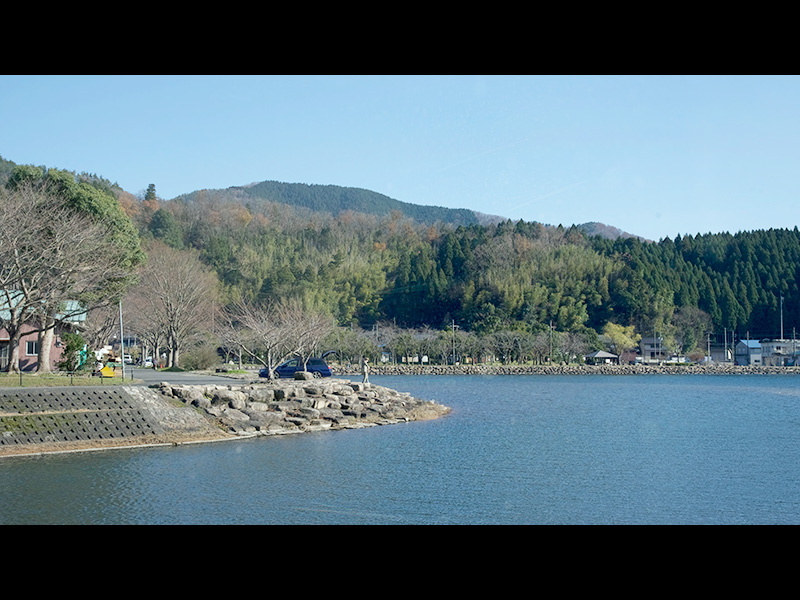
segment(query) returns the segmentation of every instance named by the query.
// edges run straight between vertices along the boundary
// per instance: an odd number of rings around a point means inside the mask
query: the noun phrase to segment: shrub
[[[181,357],[181,368],[187,370],[206,370],[219,363],[219,358],[216,346],[210,343],[202,343],[186,351]]]

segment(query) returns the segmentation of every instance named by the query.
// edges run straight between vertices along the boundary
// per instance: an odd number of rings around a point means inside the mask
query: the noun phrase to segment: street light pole
[[[121,354],[122,374],[122,378],[124,382],[125,376],[125,364],[124,341],[123,331],[122,308],[122,302],[120,298],[119,305],[120,327],[120,348]]]

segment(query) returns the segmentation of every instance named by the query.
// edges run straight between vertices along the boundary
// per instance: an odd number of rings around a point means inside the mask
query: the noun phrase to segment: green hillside
[[[158,199],[153,185],[144,198],[137,198],[93,175],[93,184],[111,189],[139,231],[142,241],[159,240],[178,250],[195,252],[217,275],[226,302],[242,300],[260,302],[291,297],[331,315],[338,324],[370,328],[385,322],[399,327],[444,329],[457,325],[460,331],[487,337],[509,331],[544,334],[573,334],[597,348],[603,335],[625,327],[647,337],[655,332],[674,348],[685,352],[711,340],[793,336],[800,317],[800,233],[797,228],[682,236],[653,243],[597,224],[565,228],[524,221],[479,222],[473,211],[412,206],[366,190],[328,186],[267,182],[222,190],[203,190],[165,201]],[[8,161],[1,161],[0,179],[7,170]]]

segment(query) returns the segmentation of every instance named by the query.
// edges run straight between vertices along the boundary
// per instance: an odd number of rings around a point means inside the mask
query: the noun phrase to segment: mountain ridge
[[[266,201],[304,208],[313,211],[330,213],[335,216],[347,211],[352,211],[381,216],[389,216],[394,210],[421,223],[430,224],[441,222],[457,225],[466,225],[479,224],[484,220],[493,218],[468,209],[459,209],[415,204],[398,200],[374,191],[356,187],[350,187],[326,184],[289,183],[272,180],[267,180],[243,185],[220,189],[200,190],[180,195],[173,199],[191,202],[196,197],[202,194],[215,193],[221,200],[229,196],[238,200]]]
[[[474,224],[483,225],[495,224],[512,219],[505,217],[463,208],[459,209],[410,203],[392,198],[384,194],[363,188],[323,184],[292,183],[273,180],[266,180],[227,188],[199,190],[177,196],[173,200],[191,201],[202,194],[215,193],[222,199],[228,197],[241,201],[243,196],[249,200],[273,202],[336,215],[349,210],[379,216],[388,216],[393,210],[424,224],[445,223],[457,226]],[[597,222],[574,225],[588,236],[598,235],[610,239],[621,237],[640,237],[612,226]]]
[[[410,203],[392,198],[384,194],[363,188],[323,184],[291,183],[272,180],[266,180],[227,188],[203,189],[181,194],[170,200],[190,202],[204,194],[212,193],[221,199],[260,201],[268,201],[315,211],[337,215],[348,210],[385,217],[397,210],[405,216],[426,224],[445,223],[455,225],[494,225],[511,219],[505,217],[463,208],[459,209]],[[590,222],[574,226],[589,236],[599,235],[609,239],[620,237],[640,237],[602,223]],[[0,156],[0,182],[6,180],[17,163]],[[111,184],[121,190],[118,184]]]

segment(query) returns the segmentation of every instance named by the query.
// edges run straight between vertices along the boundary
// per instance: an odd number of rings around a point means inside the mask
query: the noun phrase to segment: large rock
[[[238,386],[219,387],[185,386],[173,388],[162,386],[162,393],[175,396],[202,408],[209,418],[215,420],[221,428],[238,435],[270,435],[373,426],[422,419],[434,418],[450,412],[448,408],[434,403],[416,399],[409,394],[383,387],[335,379],[310,382],[305,378],[294,380],[260,381]]]
[[[214,404],[226,404],[232,408],[237,409],[243,409],[246,405],[247,396],[242,391],[228,390],[217,390],[214,394],[212,399]]]

